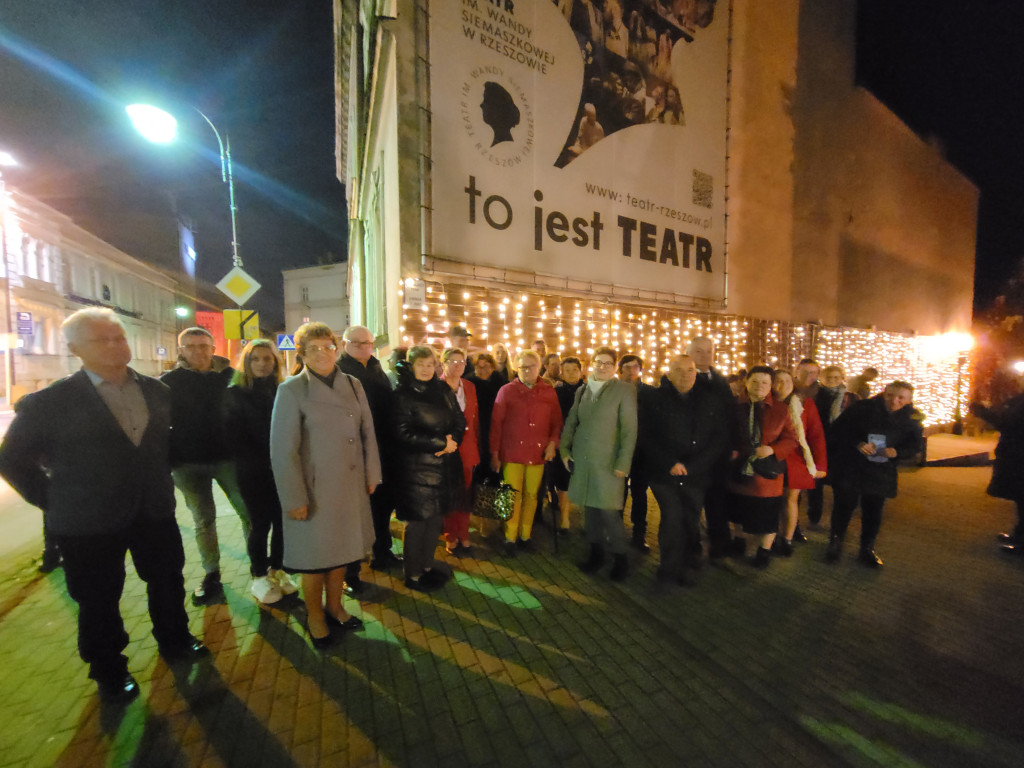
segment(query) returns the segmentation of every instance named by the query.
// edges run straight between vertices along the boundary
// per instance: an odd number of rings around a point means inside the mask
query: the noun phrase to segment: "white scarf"
[[[812,452],[807,442],[802,420],[803,407],[799,396],[794,394],[790,399],[789,404],[790,417],[797,435],[802,451],[806,467],[811,477],[814,478],[817,471]]]

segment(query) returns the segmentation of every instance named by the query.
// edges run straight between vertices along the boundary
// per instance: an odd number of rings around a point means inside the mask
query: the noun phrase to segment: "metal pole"
[[[197,112],[202,116],[214,133],[218,141],[222,170],[222,180],[228,185],[229,195],[229,203],[232,232],[232,256],[233,266],[242,267],[242,261],[239,255],[239,250],[237,233],[236,210],[233,177],[233,172],[230,149],[230,138],[226,133],[223,141],[220,133],[209,117],[196,107]]]

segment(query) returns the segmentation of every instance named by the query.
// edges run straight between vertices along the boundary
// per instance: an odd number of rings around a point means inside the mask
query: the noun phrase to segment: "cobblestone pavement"
[[[479,538],[476,557],[455,561],[456,578],[434,596],[411,592],[395,577],[363,569],[372,589],[368,600],[347,605],[367,622],[365,631],[347,636],[324,655],[312,650],[302,632],[303,609],[296,599],[263,609],[250,598],[240,526],[222,498],[226,604],[190,609],[193,630],[214,653],[192,669],[170,669],[156,653],[141,583],[131,570],[122,606],[132,640],[127,653],[143,694],[125,708],[102,705],[75,651],[74,606],[66,596],[62,574],[4,581],[0,641],[0,766],[554,766],[1018,766],[1024,764],[1024,659],[1021,636],[1024,601],[1024,559],[999,554],[992,535],[1011,521],[1013,505],[984,496],[989,469],[926,468],[902,475],[900,497],[889,504],[878,550],[887,563],[879,573],[853,562],[854,528],[848,557],[834,567],[822,562],[826,534],[814,531],[791,559],[775,559],[764,573],[742,562],[701,571],[697,587],[656,589],[652,580],[658,554],[632,554],[633,572],[623,584],[581,574],[574,565],[585,547],[574,535],[554,554],[548,527],[537,532],[538,551],[507,560]],[[188,512],[178,504],[188,557],[187,580],[193,586],[200,573]]]

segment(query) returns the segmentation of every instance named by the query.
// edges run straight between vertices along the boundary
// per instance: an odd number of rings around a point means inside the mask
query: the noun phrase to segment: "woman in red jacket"
[[[459,505],[445,516],[444,533],[448,555],[467,556],[472,553],[469,541],[470,493],[473,472],[480,460],[479,451],[479,412],[475,385],[463,377],[467,361],[465,352],[458,348],[444,350],[442,357],[444,380],[452,389],[465,418],[466,426],[464,439],[460,443],[458,452],[461,460],[464,474],[464,490]]]
[[[554,388],[539,378],[541,359],[533,350],[522,350],[516,357],[518,378],[500,389],[493,408],[490,434],[491,466],[494,471],[502,471],[505,482],[513,486],[516,491],[512,516],[505,524],[505,554],[515,557],[517,546],[529,550],[538,492],[543,476],[545,463],[555,457],[562,427],[561,411]]]
[[[787,457],[785,502],[782,527],[783,537],[775,539],[774,550],[786,557],[793,556],[792,541],[806,541],[802,533],[798,533],[798,503],[801,490],[814,489],[816,479],[824,478],[827,473],[826,444],[823,426],[813,399],[805,399],[795,392],[794,376],[787,370],[776,370],[772,390],[777,400],[787,405],[792,423],[799,442],[799,448]]]
[[[773,370],[766,366],[753,366],[748,373],[746,380],[746,396],[737,403],[733,456],[735,471],[729,486],[730,520],[748,534],[758,536],[758,548],[754,561],[755,567],[766,568],[770,561],[770,552],[778,527],[784,489],[784,476],[782,470],[786,458],[800,446],[786,405],[772,397]],[[734,553],[742,556],[746,550],[746,537],[737,535],[734,539]]]

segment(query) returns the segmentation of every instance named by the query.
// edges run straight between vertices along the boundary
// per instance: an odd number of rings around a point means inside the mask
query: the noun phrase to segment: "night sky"
[[[230,137],[235,163],[240,245],[245,267],[265,286],[252,301],[270,327],[283,322],[280,270],[344,256],[347,234],[344,190],[335,177],[332,9],[330,0],[212,0],[174,4],[155,0],[7,0],[0,15],[0,148],[12,152],[23,164],[4,173],[8,183],[50,204],[134,255],[171,266],[175,257],[172,207],[194,220],[201,278],[215,283],[231,266],[227,190],[220,180],[214,135],[189,106],[201,108]],[[948,159],[981,189],[975,307],[984,308],[1019,268],[1024,249],[1024,152],[1020,147],[1024,86],[1024,4],[1018,0],[861,0],[858,21],[858,79],[923,137],[944,146]],[[127,122],[122,106],[135,100],[157,103],[178,115],[184,140],[168,148],[146,143]],[[139,229],[139,221],[156,224],[156,230]]]

